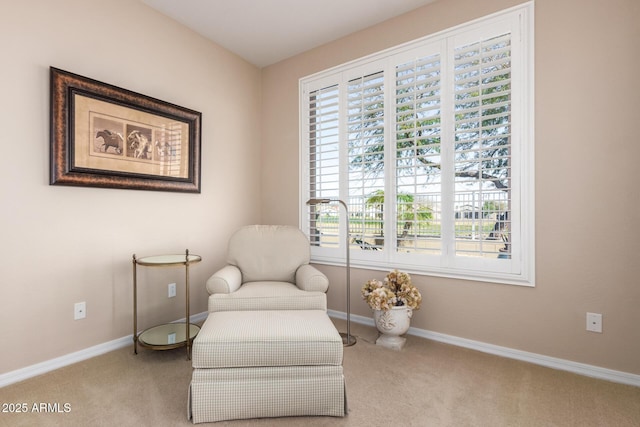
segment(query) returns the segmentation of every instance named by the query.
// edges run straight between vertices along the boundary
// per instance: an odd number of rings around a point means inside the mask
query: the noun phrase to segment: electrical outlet
[[[170,283],[168,286],[168,298],[172,298],[176,296],[176,283]]]
[[[74,304],[74,320],[77,320],[82,319],[86,317],[86,302],[79,302]]]
[[[596,313],[586,313],[586,327],[587,331],[602,333],[602,314]]]

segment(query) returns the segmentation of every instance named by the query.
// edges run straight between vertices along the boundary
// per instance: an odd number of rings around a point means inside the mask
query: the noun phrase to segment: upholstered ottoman
[[[343,352],[342,339],[324,310],[284,310],[280,311],[226,311],[210,313],[193,344],[192,357],[193,371],[188,400],[188,416],[196,423],[237,419],[312,415],[321,416],[344,416],[346,412],[346,398],[342,364]]]

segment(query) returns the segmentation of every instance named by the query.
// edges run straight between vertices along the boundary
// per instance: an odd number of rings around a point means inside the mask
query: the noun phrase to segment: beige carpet
[[[640,426],[640,388],[603,381],[459,348],[410,336],[404,350],[397,352],[375,346],[375,328],[353,324],[352,333],[360,339],[356,345],[345,349],[344,366],[350,412],[346,418],[316,417],[243,420],[209,424],[222,427],[271,426],[457,426]],[[27,403],[29,414],[0,414],[0,426],[186,426],[192,424],[186,418],[187,390],[192,369],[183,349],[156,352],[144,349],[136,356],[129,347],[0,389],[0,404]],[[48,413],[32,413],[34,402],[38,408],[41,403],[64,412]],[[342,321],[335,320],[339,329],[344,330]]]

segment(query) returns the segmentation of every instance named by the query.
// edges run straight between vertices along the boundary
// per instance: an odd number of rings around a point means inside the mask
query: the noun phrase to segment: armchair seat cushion
[[[245,283],[237,291],[230,293],[214,293],[209,296],[208,309],[210,313],[224,311],[280,310],[327,310],[326,293],[318,291],[304,291],[292,283],[284,282],[258,281]]]

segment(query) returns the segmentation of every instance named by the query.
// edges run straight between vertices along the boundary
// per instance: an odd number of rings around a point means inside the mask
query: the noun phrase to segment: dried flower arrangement
[[[387,311],[396,306],[406,306],[415,310],[419,309],[422,301],[422,296],[416,287],[412,285],[411,276],[407,273],[394,270],[386,275],[383,282],[373,279],[366,282],[362,288],[362,296],[372,309],[377,310]]]

